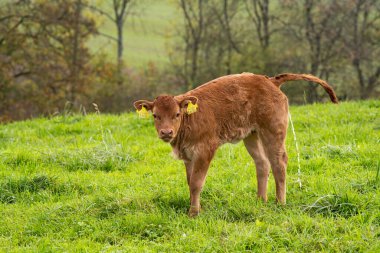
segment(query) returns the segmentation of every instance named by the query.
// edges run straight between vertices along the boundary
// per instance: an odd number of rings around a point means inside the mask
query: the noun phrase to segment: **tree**
[[[80,23],[82,8],[82,2],[81,0],[77,0],[75,3],[75,7],[74,16],[73,22],[74,22],[73,26],[72,51],[72,61],[70,66],[72,79],[71,83],[71,87],[69,87],[69,92],[68,96],[69,100],[70,101],[74,102],[75,100],[76,89],[79,85],[79,70],[80,66],[78,61],[80,56],[79,53],[79,40],[81,35],[80,32]]]
[[[235,21],[238,14],[240,5],[238,0],[223,0],[222,4],[216,0],[202,1],[200,0],[196,2],[192,1],[179,0],[178,5],[183,15],[184,22],[182,27],[178,31],[182,43],[176,43],[175,50],[176,55],[172,56],[173,65],[179,75],[181,75],[185,83],[186,88],[190,89],[211,79],[221,75],[229,74],[235,71],[235,63],[234,58],[241,53],[238,33],[239,29],[235,29]],[[176,57],[182,57],[181,62],[175,62]]]
[[[325,0],[321,1],[309,0],[304,0],[303,2],[295,1],[283,2],[280,9],[284,11],[284,15],[279,14],[277,19],[282,24],[281,33],[284,37],[283,42],[283,54],[290,52],[290,58],[285,60],[290,64],[281,68],[288,67],[291,71],[306,72],[315,75],[327,80],[330,78],[330,74],[336,72],[338,59],[342,59],[343,52],[341,40],[343,31],[343,27],[346,19],[344,8],[344,3],[340,1],[333,1]],[[305,87],[306,91],[306,97],[308,102],[315,102],[320,100],[318,85],[310,83]]]
[[[185,34],[183,35],[183,39],[185,44],[184,65],[184,75],[188,81],[187,82],[190,88],[194,87],[194,85],[198,80],[198,69],[199,61],[198,63],[199,52],[202,40],[205,27],[204,16],[204,6],[205,2],[201,0],[198,0],[197,3],[189,1],[184,0],[180,0],[180,7],[183,14],[185,26]]]
[[[117,53],[118,63],[121,67],[122,62],[123,48],[123,27],[126,19],[127,13],[127,7],[129,7],[132,0],[113,0],[113,4],[115,20],[114,21],[116,25],[117,29],[117,34],[118,48]]]
[[[341,39],[343,23],[345,22],[346,17],[342,11],[343,7],[339,4],[343,4],[338,1],[318,1],[317,3],[313,0],[305,0],[304,5],[305,35],[309,50],[310,73],[328,79],[331,69],[329,65],[336,56],[341,56],[340,45],[339,40]],[[318,85],[310,84],[308,90],[308,102],[314,102],[319,100],[318,95]]]
[[[273,17],[271,17],[269,12],[269,8],[270,0],[245,0],[246,10],[252,22],[256,32],[261,48],[265,50],[269,47],[270,43],[270,37],[274,31],[270,28]]]
[[[218,39],[218,43],[226,43],[226,50],[219,51],[220,54],[227,54],[226,58],[221,55],[219,58],[225,58],[224,60],[226,68],[223,74],[232,74],[232,62],[233,56],[232,58],[234,52],[240,54],[242,53],[239,47],[238,37],[233,28],[231,24],[234,18],[238,14],[239,8],[239,1],[235,0],[230,1],[226,0],[223,0],[222,8],[218,8],[218,4],[212,4],[212,11],[217,18],[219,25],[216,30],[223,38]]]
[[[93,76],[92,68],[88,64],[90,57],[86,42],[89,36],[96,33],[95,21],[82,15],[81,0],[69,1],[54,0],[33,2],[29,1],[20,1],[15,4],[8,3],[5,7],[7,11],[0,13],[0,28],[2,32],[0,47],[0,77],[7,82],[3,82],[7,85],[0,91],[5,100],[0,109],[4,114],[10,114],[12,118],[24,118],[43,113],[51,113],[68,101],[75,103],[82,103],[87,93],[87,88]],[[10,16],[12,18],[4,18]]]
[[[123,57],[124,45],[123,47],[124,40],[123,42],[124,36],[123,38],[124,25],[127,18],[131,12],[130,12],[133,7],[133,4],[137,1],[131,0],[112,0],[112,4],[113,14],[111,14],[93,5],[88,4],[85,6],[108,18],[111,22],[115,24],[117,32],[117,36],[115,37],[111,35],[99,32],[99,34],[116,41],[117,45],[117,67],[118,83],[120,84],[124,81],[121,72],[122,68],[124,64]]]
[[[380,48],[379,44],[380,38],[380,2],[375,0],[356,0],[350,2],[348,16],[350,17],[347,21],[345,28],[344,39],[345,47],[352,65],[356,73],[358,83],[360,92],[360,98],[363,99],[369,98],[379,85],[380,77],[380,63],[378,59],[380,59]]]

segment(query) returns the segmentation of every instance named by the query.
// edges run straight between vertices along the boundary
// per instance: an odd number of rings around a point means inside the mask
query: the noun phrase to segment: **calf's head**
[[[196,104],[198,100],[195,96],[186,96],[179,98],[175,98],[172,96],[163,95],[158,97],[153,101],[141,100],[134,102],[134,106],[137,110],[141,110],[143,106],[149,111],[151,111],[154,118],[154,122],[159,138],[166,142],[172,141],[176,136],[181,125],[182,120],[187,107],[190,102]]]

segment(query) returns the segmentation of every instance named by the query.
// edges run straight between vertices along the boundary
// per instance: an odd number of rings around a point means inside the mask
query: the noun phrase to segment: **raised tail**
[[[308,74],[303,74],[283,73],[285,74],[280,74],[270,78],[270,79],[276,86],[280,87],[284,82],[289,81],[300,80],[304,80],[314,82],[320,84],[325,90],[329,95],[332,102],[334,103],[338,103],[338,100],[334,91],[332,87],[326,82],[312,75]]]

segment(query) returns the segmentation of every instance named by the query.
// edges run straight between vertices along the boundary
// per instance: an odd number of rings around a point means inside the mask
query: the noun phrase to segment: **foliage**
[[[73,103],[80,102],[87,94],[89,86],[94,75],[94,71],[89,64],[90,56],[88,49],[85,44],[86,39],[97,31],[93,19],[87,17],[79,11],[74,1],[57,1],[20,1],[15,4],[9,3],[1,8],[1,15],[4,19],[0,24],[1,33],[5,35],[0,40],[0,54],[3,59],[0,63],[0,76],[2,80],[1,93],[3,103],[0,109],[2,118],[18,119],[27,116],[36,116],[42,113],[54,113],[58,108],[63,106],[67,100]]]
[[[96,63],[97,69],[100,73],[94,83],[88,100],[94,102],[100,106],[100,110],[107,112],[119,113],[131,108],[136,98],[142,98],[151,99],[162,93],[174,94],[183,91],[181,85],[177,85],[182,81],[176,76],[168,71],[160,70],[154,63],[149,63],[146,67],[138,69],[126,67],[123,68],[121,73],[124,77],[122,83],[119,82],[118,75],[116,75],[118,66],[103,60],[100,56],[98,62]]]
[[[190,219],[187,215],[189,196],[183,162],[172,159],[170,146],[157,138],[152,120],[142,120],[135,114],[107,115],[100,113],[84,115],[58,115],[49,119],[43,118],[8,124],[0,126],[0,251],[11,252],[27,251],[38,252],[90,251],[165,252],[239,252],[243,251],[264,252],[314,252],[318,251],[353,252],[378,252],[380,231],[379,128],[380,101],[357,102],[290,107],[301,154],[301,173],[302,189],[298,183],[296,151],[291,131],[288,132],[287,143],[289,162],[287,177],[287,206],[278,206],[275,202],[275,184],[271,174],[269,182],[269,201],[265,204],[256,200],[256,184],[254,163],[242,144],[222,146],[211,165],[202,196],[203,211],[198,218]]]
[[[378,1],[316,1],[312,0],[294,1],[247,0],[243,1],[186,1],[178,0],[178,8],[183,14],[184,23],[178,31],[179,37],[173,47],[177,48],[171,55],[173,68],[185,79],[187,87],[194,87],[216,77],[232,73],[250,72],[269,75],[273,75],[282,72],[311,73],[329,81],[337,91],[339,98],[344,99],[379,97],[380,92],[380,67],[379,63],[380,53],[379,38],[380,17],[379,15],[380,5]],[[294,102],[302,103],[306,97],[306,102],[321,101],[326,96],[315,83],[306,86],[284,88]]]
[[[0,12],[0,123],[44,115],[53,115],[61,113],[68,109],[79,110],[83,113],[92,108],[91,104],[95,102],[102,111],[118,113],[132,108],[132,102],[139,98],[152,99],[161,93],[178,94],[220,76],[233,73],[250,72],[268,75],[273,75],[283,72],[300,72],[311,73],[326,80],[333,86],[341,100],[378,98],[380,94],[380,47],[378,42],[380,38],[380,8],[379,1],[371,0],[344,1],[286,0],[273,1],[267,0],[220,0],[197,1],[167,0],[160,2],[148,0],[143,1],[121,0],[113,1],[93,0],[13,1],[7,0],[2,3]],[[326,100],[327,96],[318,85],[304,82],[293,85],[285,85],[283,89],[291,103],[299,104]],[[135,61],[128,50],[143,59],[151,59],[144,63]],[[117,52],[117,62],[110,56],[115,56]],[[135,36],[130,31],[134,31],[140,36]]]

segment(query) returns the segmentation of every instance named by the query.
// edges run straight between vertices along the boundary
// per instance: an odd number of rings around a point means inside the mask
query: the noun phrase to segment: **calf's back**
[[[287,124],[282,119],[283,115],[287,115],[287,98],[276,85],[275,85],[265,76],[248,73],[229,75],[211,81],[182,95],[176,96],[176,99],[180,100],[184,97],[190,95],[198,98],[198,111],[193,114],[185,116],[179,133],[178,138],[185,138],[189,143],[204,142],[217,146],[227,142],[235,143],[243,139],[253,131],[264,128],[269,124]]]

